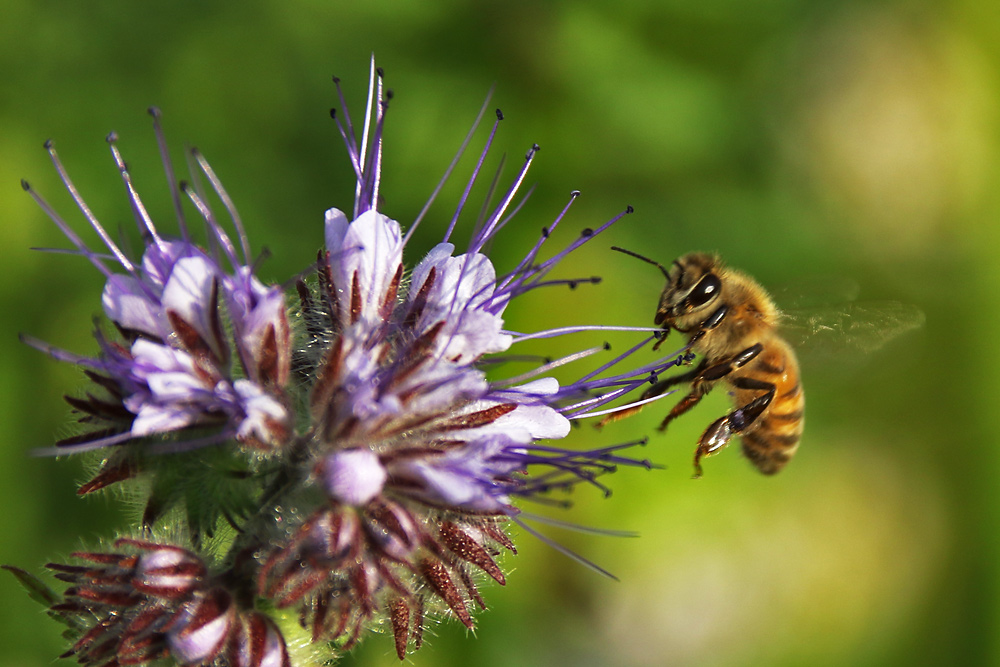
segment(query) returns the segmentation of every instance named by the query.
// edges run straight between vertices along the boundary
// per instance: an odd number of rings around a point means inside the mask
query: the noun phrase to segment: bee
[[[653,323],[664,330],[654,349],[658,348],[672,329],[688,337],[688,349],[702,358],[690,371],[658,381],[644,392],[642,399],[653,398],[680,384],[689,384],[689,392],[673,408],[658,427],[661,432],[675,419],[693,408],[722,380],[731,388],[733,410],[711,423],[700,438],[694,456],[695,478],[702,476],[701,459],[716,453],[726,446],[734,435],[740,436],[744,455],[765,475],[775,474],[785,466],[797,450],[803,432],[805,400],[797,357],[792,347],[778,332],[780,314],[768,293],[752,278],[723,264],[716,255],[697,252],[687,254],[675,260],[668,269],[658,262],[623,248],[611,248],[658,267],[667,280],[659,300]],[[603,419],[601,425],[635,414],[642,406],[634,406]]]

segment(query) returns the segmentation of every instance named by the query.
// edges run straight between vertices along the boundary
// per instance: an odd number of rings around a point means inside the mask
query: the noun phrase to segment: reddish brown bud
[[[409,634],[410,609],[402,598],[398,598],[390,604],[390,616],[395,646],[397,657],[401,660],[405,659],[406,650]]]
[[[488,574],[501,585],[505,585],[505,578],[499,567],[484,547],[471,536],[452,522],[445,522],[441,525],[440,532],[442,540],[445,544],[456,556],[477,566]]]
[[[466,627],[472,629],[474,624],[461,592],[452,580],[445,565],[440,561],[427,558],[420,562],[421,571],[428,583],[433,589],[444,601]]]

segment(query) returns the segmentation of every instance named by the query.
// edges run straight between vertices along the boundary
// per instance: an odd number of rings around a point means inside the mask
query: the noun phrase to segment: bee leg
[[[725,377],[737,369],[743,366],[757,356],[763,349],[763,345],[759,343],[750,347],[731,358],[709,366],[703,363],[699,368],[697,373],[691,378],[692,386],[692,391],[675,406],[657,429],[663,432],[672,420],[689,410],[700,401],[703,396],[709,392],[714,382]]]
[[[694,458],[694,479],[700,478],[703,473],[700,461],[702,457],[714,454],[728,443],[732,436],[728,415],[718,419],[709,426],[701,437]]]
[[[701,477],[702,472],[700,458],[713,454],[724,447],[729,441],[734,433],[741,433],[753,423],[770,403],[774,395],[775,389],[774,384],[740,376],[732,381],[734,386],[741,389],[760,389],[766,391],[763,395],[712,423],[701,436],[694,458],[695,478]],[[661,432],[672,419],[693,407],[710,388],[712,383],[726,377],[735,370],[743,367],[763,351],[763,344],[757,343],[734,356],[721,362],[705,367],[693,381],[693,391],[675,407],[660,426]],[[700,389],[700,393],[696,398],[695,394],[703,383],[709,383],[705,389]]]
[[[775,394],[776,388],[774,384],[765,381],[744,377],[733,379],[733,384],[737,389],[752,390],[760,390],[765,392],[749,402],[715,421],[706,429],[699,442],[694,458],[695,478],[702,476],[700,459],[716,453],[726,445],[734,434],[740,434],[750,428],[769,406]]]
[[[669,423],[695,406],[708,392],[711,388],[711,385],[703,383],[697,383],[692,388],[691,392],[679,401],[666,416],[658,427],[659,432],[665,431]]]
[[[738,434],[745,431],[760,417],[770,404],[776,392],[775,384],[768,382],[745,377],[735,379],[733,383],[738,389],[760,390],[765,392],[745,405],[731,412],[727,417],[733,432]]]
[[[690,382],[704,370],[706,363],[704,359],[697,367],[687,372],[673,376],[657,382],[644,391],[639,400],[644,401],[662,394],[674,385]],[[632,416],[642,410],[645,404],[639,404],[610,414],[604,417],[597,425],[599,429],[608,424]]]
[[[655,335],[656,341],[652,348],[653,351],[657,351],[666,339],[669,333],[669,329],[660,329]]]
[[[695,371],[690,379],[692,386],[692,391],[676,405],[664,419],[658,427],[659,432],[665,431],[669,423],[692,408],[709,392],[716,381],[725,377],[737,369],[745,365],[759,354],[763,349],[763,344],[757,343],[731,358],[708,366],[704,361]],[[721,319],[721,307],[711,319]]]
[[[700,325],[696,333],[688,340],[688,348],[690,348],[709,332],[719,326],[719,325],[728,313],[728,306],[723,304],[706,319]],[[691,332],[690,328],[682,333]]]

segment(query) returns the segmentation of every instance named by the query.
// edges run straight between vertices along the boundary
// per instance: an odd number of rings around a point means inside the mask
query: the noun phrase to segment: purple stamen
[[[171,196],[182,239],[191,243],[189,232],[186,223],[175,171],[169,153],[161,121],[162,114],[159,108],[152,106],[147,111],[153,119],[154,131],[165,174],[167,178],[169,191]]]
[[[115,162],[127,191],[130,204],[139,227],[144,237],[148,234],[155,244],[162,246],[164,242],[157,232],[155,225],[133,184],[129,170],[117,146],[118,135],[113,132],[108,135],[106,140],[112,153]]]
[[[193,148],[189,151],[207,178],[226,209],[230,217],[239,239],[243,257],[242,263],[245,265],[250,263],[250,254],[249,240],[235,205],[225,188],[204,156],[197,149]],[[212,229],[216,237],[223,242],[234,268],[238,262],[235,257],[235,252],[232,248],[233,245],[226,234],[216,223]]]
[[[443,237],[442,242],[449,242],[451,236],[457,224],[458,219],[462,211],[481,170],[496,134],[500,123],[503,119],[503,114],[498,108],[496,111],[496,119],[465,188],[460,198],[454,214],[447,228]],[[479,117],[477,117],[476,124],[479,122]],[[482,112],[479,113],[481,118]]]

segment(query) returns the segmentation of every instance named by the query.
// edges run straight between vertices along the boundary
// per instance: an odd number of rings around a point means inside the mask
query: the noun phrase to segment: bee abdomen
[[[758,368],[767,379],[775,385],[775,395],[767,411],[752,428],[742,434],[742,447],[745,455],[763,474],[775,474],[785,466],[798,448],[804,425],[804,412],[805,402],[796,361],[792,352],[783,344],[775,344],[772,351]]]
[[[767,429],[767,424],[763,424],[761,427],[742,435],[742,447],[744,454],[761,473],[770,475],[779,472],[789,461],[798,447],[801,436],[801,428],[789,433],[778,432]]]

